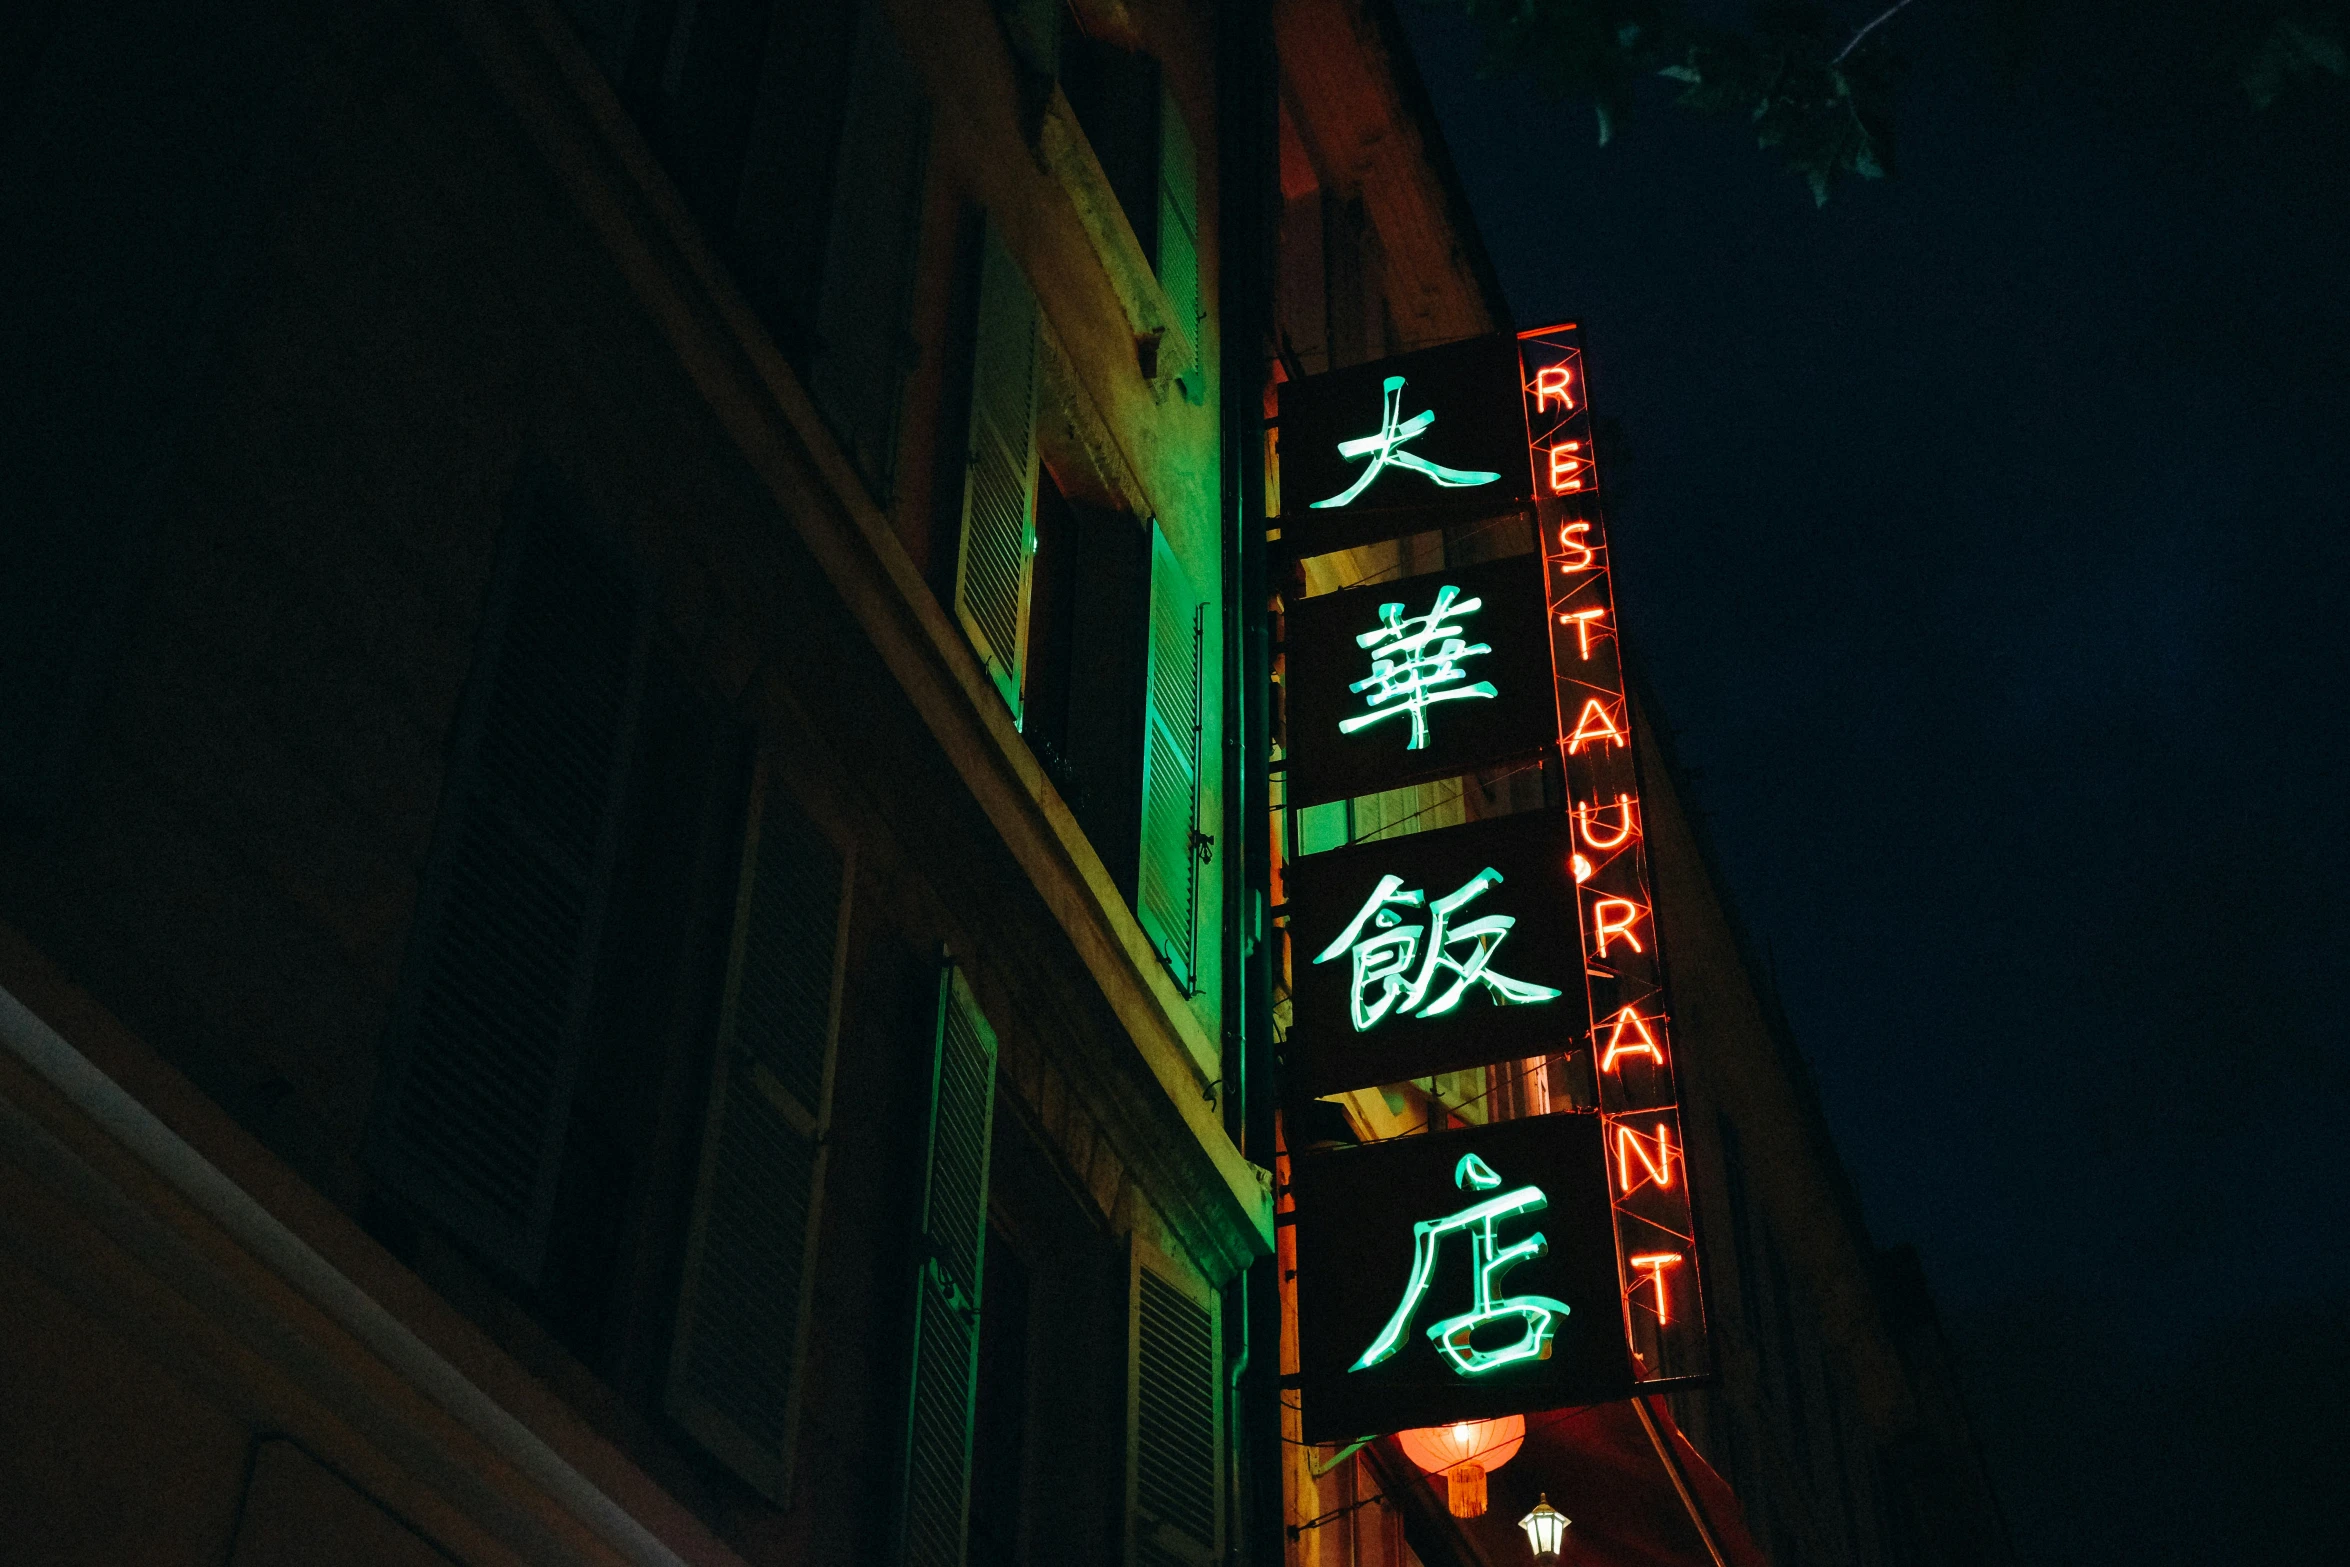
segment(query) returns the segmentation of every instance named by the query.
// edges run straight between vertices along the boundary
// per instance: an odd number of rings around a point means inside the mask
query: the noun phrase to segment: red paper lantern
[[[1524,1441],[1525,1418],[1513,1415],[1490,1420],[1459,1422],[1451,1425],[1402,1431],[1396,1437],[1406,1455],[1425,1473],[1446,1477],[1449,1510],[1456,1517],[1477,1517],[1486,1511],[1486,1474],[1512,1459]]]

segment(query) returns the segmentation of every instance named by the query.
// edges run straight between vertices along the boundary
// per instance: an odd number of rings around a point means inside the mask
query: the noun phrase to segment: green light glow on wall
[[[1445,623],[1452,617],[1464,617],[1482,608],[1481,598],[1456,602],[1458,586],[1440,586],[1432,609],[1426,615],[1404,616],[1402,603],[1385,603],[1378,608],[1382,626],[1355,638],[1359,646],[1375,654],[1371,675],[1348,686],[1350,693],[1368,692],[1367,702],[1372,711],[1341,720],[1339,732],[1348,735],[1388,718],[1409,713],[1413,731],[1406,750],[1425,749],[1428,739],[1426,708],[1439,701],[1496,697],[1497,690],[1489,681],[1462,685],[1468,676],[1458,666],[1462,659],[1491,653],[1490,644],[1467,644],[1461,624]]]
[[[1350,1371],[1366,1370],[1396,1354],[1432,1283],[1441,1242],[1449,1233],[1466,1232],[1471,1248],[1473,1303],[1470,1311],[1431,1323],[1425,1333],[1461,1376],[1481,1376],[1519,1362],[1548,1358],[1558,1321],[1571,1313],[1568,1304],[1543,1295],[1496,1296],[1502,1275],[1519,1263],[1547,1254],[1547,1239],[1538,1231],[1506,1247],[1499,1243],[1494,1229],[1500,1220],[1545,1209],[1548,1200],[1541,1188],[1530,1185],[1484,1199],[1441,1219],[1418,1221],[1414,1227],[1414,1259],[1411,1275],[1396,1311]],[[1481,1190],[1501,1184],[1501,1177],[1473,1153],[1455,1167],[1456,1186]],[[1478,1327],[1514,1318],[1523,1326],[1518,1339],[1499,1349],[1477,1349],[1471,1341]]]
[[[1503,880],[1499,872],[1488,866],[1448,895],[1429,903],[1423,890],[1403,890],[1401,877],[1386,875],[1344,930],[1312,960],[1317,965],[1350,953],[1354,969],[1349,1011],[1355,1031],[1368,1032],[1392,1015],[1432,1018],[1454,1011],[1474,983],[1484,985],[1497,1004],[1543,1004],[1558,998],[1562,990],[1495,974],[1488,966],[1502,941],[1516,923],[1514,915],[1488,915],[1450,927],[1450,916]],[[1455,977],[1448,989],[1429,1000],[1439,969],[1451,971]],[[1399,910],[1426,907],[1429,924],[1407,924]],[[1472,949],[1458,958],[1449,949],[1466,943]]]
[[[1406,378],[1391,375],[1384,380],[1384,412],[1380,432],[1339,442],[1337,450],[1346,459],[1370,458],[1369,464],[1350,487],[1338,495],[1310,504],[1313,509],[1336,509],[1352,503],[1389,465],[1418,472],[1443,487],[1471,487],[1495,482],[1501,476],[1495,472],[1452,469],[1401,449],[1404,444],[1428,430],[1436,422],[1434,410],[1424,411],[1407,420],[1400,420],[1400,396]]]

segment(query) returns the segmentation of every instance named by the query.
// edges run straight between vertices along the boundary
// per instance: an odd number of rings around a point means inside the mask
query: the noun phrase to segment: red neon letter
[[[1662,1120],[1657,1123],[1657,1159],[1647,1156],[1648,1139],[1620,1121],[1617,1125],[1617,1185],[1624,1189],[1624,1196],[1631,1196],[1631,1161],[1640,1161],[1640,1167],[1647,1171],[1647,1177],[1661,1186],[1673,1185],[1673,1136]]]
[[[1541,412],[1553,398],[1564,408],[1572,409],[1573,403],[1568,391],[1570,372],[1564,364],[1538,368],[1534,389],[1537,413]]]
[[[1559,560],[1560,569],[1571,571],[1589,569],[1595,565],[1595,551],[1582,537],[1590,531],[1592,524],[1588,522],[1576,522],[1563,525],[1560,535],[1561,551],[1572,552],[1573,558]]]
[[[1579,833],[1587,847],[1604,852],[1619,848],[1633,836],[1635,820],[1633,797],[1627,792],[1620,792],[1617,803],[1620,814],[1620,828],[1614,836],[1604,841],[1592,832],[1592,819],[1605,807],[1580,803],[1574,811]]]
[[[1630,1005],[1625,1005],[1616,1016],[1599,1064],[1602,1071],[1615,1071],[1619,1056],[1648,1056],[1661,1067],[1665,1065],[1665,1057],[1646,1020]]]
[[[1583,743],[1605,740],[1621,745],[1626,743],[1624,734],[1597,698],[1589,698],[1579,717],[1577,726],[1568,743],[1568,754],[1575,754]]]
[[[1619,934],[1635,951],[1646,951],[1630,928],[1636,923],[1642,911],[1638,905],[1628,900],[1615,898],[1601,898],[1593,905],[1593,913],[1598,956],[1606,956],[1608,951],[1608,937]]]
[[[1562,624],[1572,623],[1576,626],[1581,660],[1588,661],[1591,655],[1591,628],[1593,623],[1603,618],[1606,612],[1604,608],[1591,608],[1561,614],[1557,617]]]
[[[1670,1322],[1669,1311],[1663,1269],[1681,1264],[1684,1254],[1646,1254],[1626,1258],[1630,1266],[1647,1274],[1647,1281],[1653,1288],[1656,1300],[1656,1314],[1660,1325]]]
[[[1581,442],[1568,442],[1548,449],[1550,486],[1554,494],[1582,490],[1584,481],[1578,476],[1586,462],[1579,454]]]
[[[1673,1151],[1667,1124],[1660,1120],[1654,1131],[1655,1159],[1650,1156],[1650,1140],[1619,1123],[1616,1132],[1619,1185],[1623,1195],[1629,1196],[1635,1187],[1631,1173],[1632,1161],[1637,1160],[1651,1180],[1662,1189],[1673,1186]]]

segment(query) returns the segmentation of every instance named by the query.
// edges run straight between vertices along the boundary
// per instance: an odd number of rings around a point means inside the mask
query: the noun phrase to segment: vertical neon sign
[[[1640,788],[1621,664],[1579,336],[1573,323],[1519,334],[1520,378],[1544,556],[1560,746],[1573,829],[1573,857],[1592,1029],[1589,1041],[1605,1135],[1621,1297],[1637,1381],[1652,1382],[1700,1375],[1710,1369],[1680,1123],[1664,969],[1645,852]]]

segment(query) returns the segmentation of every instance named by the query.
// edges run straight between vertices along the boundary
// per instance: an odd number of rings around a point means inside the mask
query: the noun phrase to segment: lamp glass
[[[1520,1522],[1520,1526],[1527,1534],[1533,1553],[1538,1560],[1555,1560],[1561,1554],[1565,1532],[1571,1520],[1548,1505],[1545,1493],[1533,1509]]]

